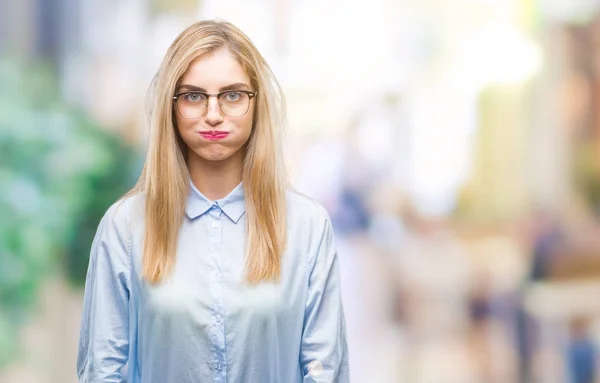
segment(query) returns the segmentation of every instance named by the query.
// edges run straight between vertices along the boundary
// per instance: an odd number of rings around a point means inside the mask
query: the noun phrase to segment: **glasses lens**
[[[199,93],[190,92],[185,94],[180,95],[177,99],[177,104],[178,110],[181,116],[188,119],[199,118],[205,114],[206,110],[207,100],[206,95]]]
[[[235,91],[229,91],[231,92],[226,92],[220,95],[219,100],[219,104],[223,113],[230,117],[237,117],[245,115],[249,109],[250,99],[247,93],[243,92]]]

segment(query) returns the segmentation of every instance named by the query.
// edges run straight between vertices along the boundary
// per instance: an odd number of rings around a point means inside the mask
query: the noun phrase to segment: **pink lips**
[[[224,138],[228,136],[229,133],[224,131],[207,131],[203,132],[198,133],[204,138],[210,140],[219,140]]]

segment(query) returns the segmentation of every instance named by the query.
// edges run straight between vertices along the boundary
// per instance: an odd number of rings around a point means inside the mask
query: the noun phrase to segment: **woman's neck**
[[[214,201],[225,197],[242,181],[242,159],[235,155],[232,157],[222,161],[207,161],[194,155],[189,158],[188,167],[191,179],[198,190],[209,199]]]

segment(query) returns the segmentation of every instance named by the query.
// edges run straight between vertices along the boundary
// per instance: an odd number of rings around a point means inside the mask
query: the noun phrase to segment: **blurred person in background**
[[[534,285],[543,286],[554,294],[552,302],[560,316],[551,320],[543,316],[539,311],[543,311],[543,304],[535,310],[521,306],[518,311],[518,324],[516,336],[520,366],[520,382],[527,382],[538,377],[549,368],[544,358],[553,351],[557,351],[564,361],[564,372],[569,382],[580,383],[597,382],[596,374],[597,346],[592,329],[596,318],[594,310],[595,293],[587,296],[585,286],[597,285],[598,272],[600,268],[597,258],[597,225],[595,216],[575,216],[559,212],[541,211],[532,215],[531,246],[531,259],[524,288]],[[571,306],[560,300],[561,296],[568,301],[580,303]],[[553,324],[562,331],[547,331]],[[538,302],[544,302],[541,297]]]
[[[556,256],[556,250],[564,241],[564,231],[560,224],[560,219],[545,211],[540,211],[532,213],[528,242],[531,254],[528,273],[521,289],[527,289],[531,283],[542,281],[548,278],[552,261]],[[519,306],[517,312],[516,344],[519,363],[519,382],[525,383],[529,381],[534,373],[532,366],[535,352],[535,346],[539,341],[537,323],[526,311],[524,307]]]
[[[169,48],[151,88],[151,137],[143,172],[135,188],[110,207],[100,223],[92,246],[86,283],[77,368],[80,382],[121,382],[124,378],[122,368],[127,364],[127,382],[206,382],[347,382],[349,374],[345,322],[341,300],[337,257],[331,221],[323,206],[290,190],[285,177],[280,138],[285,119],[282,93],[267,63],[247,36],[230,23],[222,21],[201,21],[184,30]]]
[[[572,320],[570,326],[571,340],[567,348],[566,356],[569,373],[573,383],[592,383],[597,382],[596,377],[596,367],[597,353],[596,346],[590,332],[590,317],[580,317]]]

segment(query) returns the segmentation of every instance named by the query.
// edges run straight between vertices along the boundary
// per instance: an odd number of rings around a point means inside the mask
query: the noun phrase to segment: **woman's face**
[[[231,92],[223,94],[219,97],[208,96],[208,104],[205,108],[207,98],[204,94],[216,94],[226,91],[256,91],[251,89],[249,76],[226,48],[211,54],[200,57],[191,63],[188,69],[184,74],[175,93],[191,92],[178,97],[175,113],[178,132],[188,148],[188,162],[204,162],[209,165],[223,164],[227,161],[243,162],[243,147],[251,134],[254,109],[254,99],[242,92]]]

